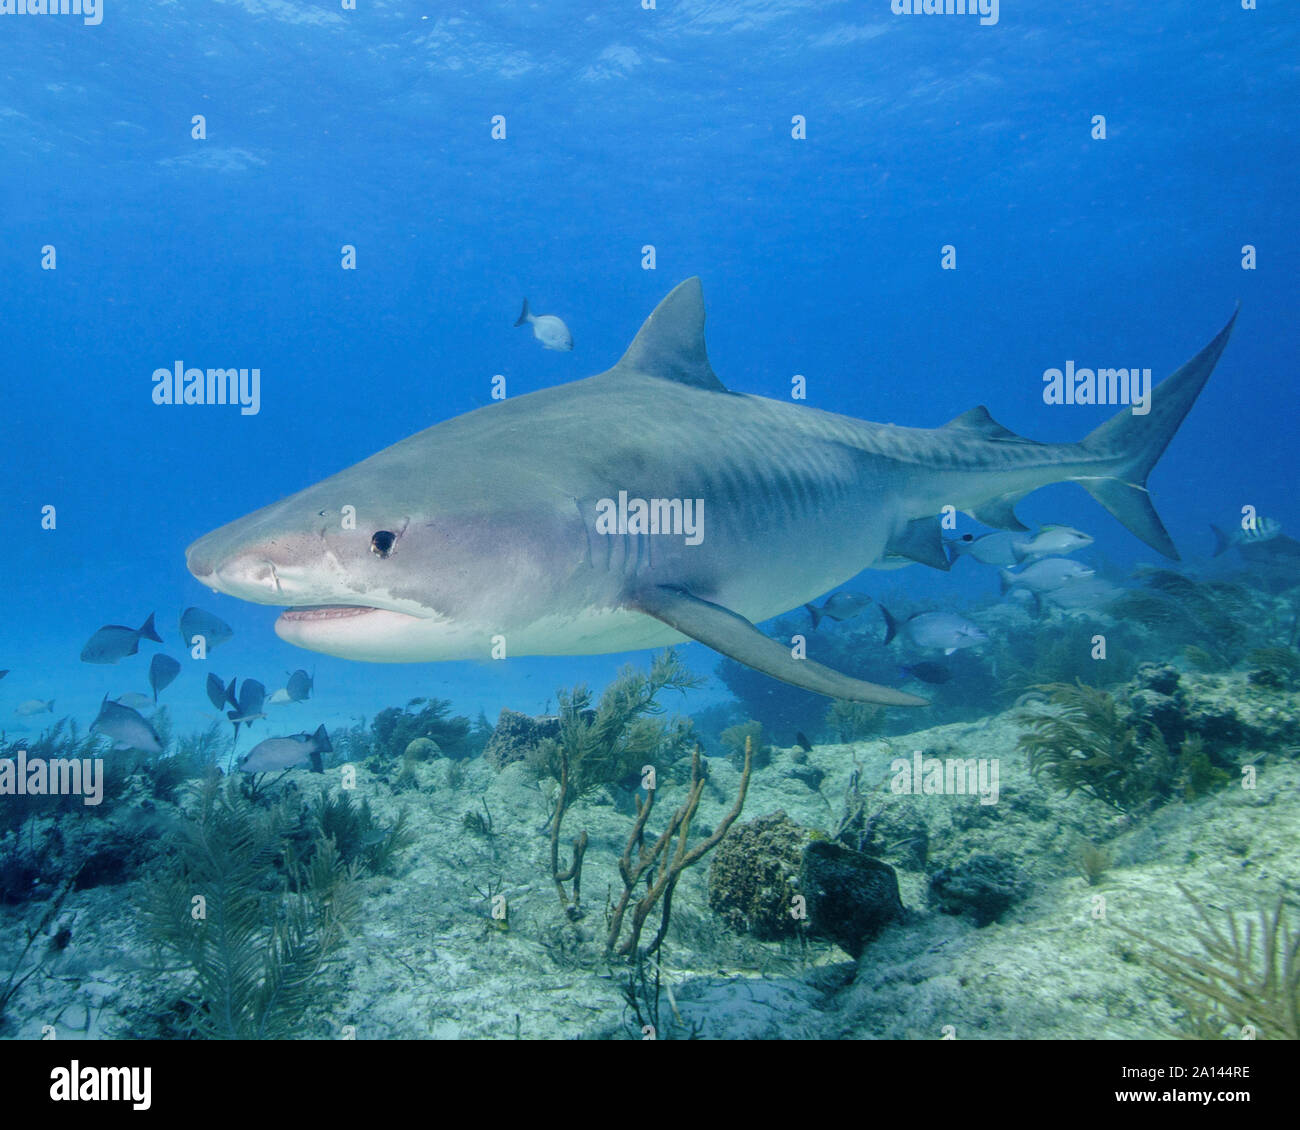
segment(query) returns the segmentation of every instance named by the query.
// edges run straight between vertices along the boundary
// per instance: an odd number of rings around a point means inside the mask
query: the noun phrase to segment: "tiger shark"
[[[877,562],[912,559],[946,569],[938,516],[950,506],[996,528],[1024,530],[1012,507],[1023,495],[1055,481],[1076,481],[1136,536],[1171,559],[1178,554],[1150,500],[1145,480],[1213,371],[1237,314],[1200,353],[1153,389],[1144,415],[1124,409],[1077,443],[1041,443],[1017,436],[978,406],[935,430],[884,425],[726,389],[714,372],[705,349],[702,284],[696,277],[679,284],[650,315],[618,363],[599,375],[500,401],[434,425],[329,478],[203,536],[186,550],[189,570],[211,589],[256,603],[286,606],[274,628],[282,639],[307,649],[365,662],[479,660],[492,654],[573,655],[645,649],[693,640],[780,680],[834,698],[896,706],[925,705],[924,699],[831,670],[753,626],[809,602]]]

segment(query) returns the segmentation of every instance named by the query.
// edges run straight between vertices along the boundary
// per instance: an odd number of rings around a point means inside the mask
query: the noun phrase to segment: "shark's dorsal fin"
[[[991,439],[1012,440],[1022,443],[1035,443],[1036,441],[1025,439],[997,422],[991,415],[985,406],[981,405],[967,411],[945,424],[944,429],[971,431]]]
[[[712,369],[707,356],[704,335],[705,311],[699,277],[693,277],[681,283],[663,299],[650,315],[612,372],[637,372],[715,391],[727,391]]]

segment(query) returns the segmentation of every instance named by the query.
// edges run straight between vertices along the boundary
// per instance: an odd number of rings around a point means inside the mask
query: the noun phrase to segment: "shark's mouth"
[[[352,606],[338,605],[336,606],[307,606],[284,609],[279,618],[284,621],[316,621],[346,619],[374,613],[380,610],[369,606]]]

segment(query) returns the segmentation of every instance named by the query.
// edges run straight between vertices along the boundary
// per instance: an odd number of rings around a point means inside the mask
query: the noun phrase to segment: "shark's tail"
[[[817,630],[822,614],[821,610],[810,603],[804,606],[811,616],[813,630]]]
[[[529,320],[530,314],[529,306],[527,298],[525,298],[520,316],[514,324],[517,327],[524,324]]]
[[[1169,443],[1207,381],[1227,343],[1237,316],[1236,310],[1220,333],[1199,353],[1151,391],[1147,413],[1139,415],[1127,407],[1089,434],[1080,444],[1091,453],[1113,456],[1112,474],[1102,477],[1081,477],[1075,480],[1136,536],[1167,557],[1178,561],[1178,552],[1152,504],[1146,486],[1147,477]]]

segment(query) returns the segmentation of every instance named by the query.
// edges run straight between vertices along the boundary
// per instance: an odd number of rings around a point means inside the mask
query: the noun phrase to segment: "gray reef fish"
[[[222,710],[228,703],[233,706],[238,706],[233,697],[234,680],[233,679],[228,690],[218,675],[209,672],[206,679],[205,688],[207,696],[217,710]]]
[[[135,710],[119,702],[114,702],[105,695],[99,714],[90,727],[91,733],[99,733],[113,739],[115,749],[134,749],[157,754],[162,752],[161,740],[151,724]]]
[[[1013,566],[1048,556],[1068,554],[1092,544],[1094,538],[1068,526],[1050,525],[1042,527],[1036,535],[1011,531],[1002,531],[975,537],[949,539],[946,544],[951,561],[965,555],[984,564],[1000,566]]]
[[[841,591],[830,595],[820,608],[810,603],[805,605],[806,610],[811,614],[813,630],[817,629],[821,619],[827,617],[837,622],[843,621],[857,616],[874,602],[867,594]]]
[[[1218,526],[1211,524],[1210,528],[1215,535],[1216,543],[1212,556],[1217,557],[1235,546],[1239,547],[1261,545],[1278,537],[1282,531],[1282,524],[1273,518],[1263,517],[1257,519],[1252,528],[1246,529],[1239,525],[1227,534]]]
[[[572,335],[566,325],[559,317],[552,315],[535,315],[531,313],[527,299],[525,297],[522,311],[515,324],[516,328],[529,322],[532,326],[534,337],[547,349],[559,351],[569,351],[573,349]]]
[[[227,698],[233,703],[235,708],[227,711],[227,717],[233,723],[236,737],[241,723],[248,724],[255,720],[266,716],[263,710],[266,694],[264,685],[256,680],[245,679],[239,689],[238,702],[234,701],[233,689],[235,684],[233,679],[227,691]]]
[[[291,701],[298,702],[305,701],[309,698],[314,685],[314,680],[304,669],[298,669],[290,676],[285,689]]]
[[[886,623],[886,634],[883,642],[886,646],[897,637],[922,650],[941,650],[948,656],[960,649],[977,646],[987,641],[987,635],[973,623],[956,614],[941,612],[917,613],[901,623],[882,605],[881,610]]]
[[[15,708],[14,713],[20,716],[27,717],[42,713],[52,713],[55,700],[43,700],[31,699],[23,702]]]
[[[193,648],[195,636],[203,636],[205,643],[205,649],[208,653],[233,636],[233,628],[214,615],[196,607],[189,607],[180,615],[179,628],[183,644],[186,649]]]
[[[153,694],[155,704],[161,691],[173,682],[180,672],[181,666],[177,660],[163,653],[157,653],[152,658],[148,675],[149,681]]]
[[[139,630],[117,625],[110,625],[100,628],[83,647],[80,657],[83,662],[99,664],[111,664],[138,652],[139,642],[142,638],[161,643],[154,625],[154,615],[153,612]]]
[[[323,753],[333,751],[324,724],[313,734],[303,733],[288,737],[266,739],[255,746],[236,764],[240,771],[252,773],[280,771],[299,766],[310,765],[312,772],[323,772]]]
[[[1000,571],[1001,590],[1004,594],[1017,587],[1023,588],[1039,596],[1052,593],[1067,585],[1095,576],[1095,570],[1065,558],[1046,558],[1024,568],[1017,574],[1004,569]]]
[[[144,694],[136,692],[128,692],[117,697],[116,702],[137,711],[151,709],[156,703],[156,699]]]
[[[333,476],[203,536],[187,548],[187,567],[203,585],[243,600],[285,607],[274,628],[283,640],[310,650],[366,662],[413,662],[487,658],[497,637],[516,655],[582,655],[656,648],[692,639],[775,678],[830,697],[891,705],[924,706],[926,699],[850,677],[792,653],[787,642],[768,638],[754,626],[839,588],[869,564],[905,550],[945,568],[939,515],[949,505],[994,528],[1023,529],[1012,508],[1023,495],[1057,481],[1076,481],[1140,539],[1170,558],[1178,555],[1145,490],[1146,478],[1200,392],[1229,339],[1231,320],[1206,348],[1153,390],[1146,415],[1125,408],[1078,443],[1039,443],[1014,435],[978,406],[935,430],[882,425],[725,389],[710,365],[704,342],[704,308],[699,280],[690,278],[660,302],[615,367],[595,377],[506,399],[432,426]],[[348,504],[366,519],[352,531],[325,517]]]

